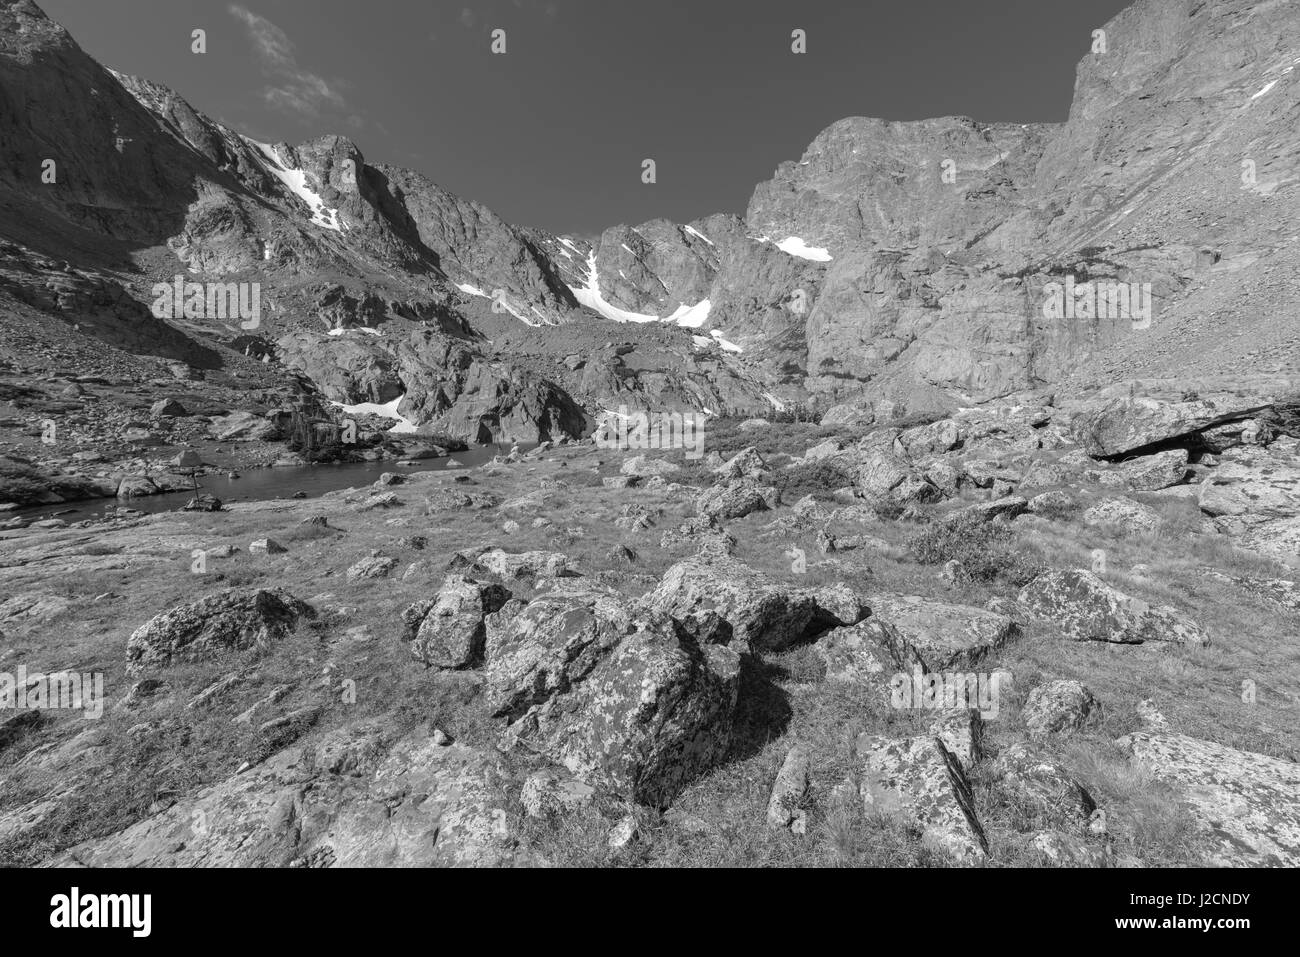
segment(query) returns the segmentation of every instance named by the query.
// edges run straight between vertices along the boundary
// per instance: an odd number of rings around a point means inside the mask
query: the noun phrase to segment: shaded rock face
[[[1090,572],[1083,570],[1049,572],[1040,576],[1020,591],[1019,602],[1029,615],[1049,623],[1070,640],[1137,644],[1148,642],[1167,642],[1203,645],[1211,640],[1203,627],[1175,609],[1165,606],[1155,606],[1115,589]]]
[[[175,608],[154,617],[134,632],[127,642],[127,671],[135,677],[150,669],[164,667],[179,659],[196,659],[229,650],[243,650],[283,639],[293,632],[302,620],[316,617],[314,608],[280,589],[237,590],[233,588]]]
[[[496,783],[499,774],[494,756],[456,744],[444,745],[422,731],[396,740],[379,724],[361,724],[332,732],[312,745],[289,747],[248,771],[206,789],[117,834],[76,846],[54,863],[66,866],[118,867],[398,867],[501,866],[521,862],[505,827],[505,796]]]
[[[597,592],[537,599],[489,640],[488,689],[497,711],[511,719],[502,741],[549,757],[582,780],[637,803],[663,808],[697,775],[720,761],[728,753],[740,671],[740,654],[725,647],[701,645],[665,617],[635,618],[619,598]]]
[[[1118,742],[1134,761],[1158,778],[1178,788],[1181,800],[1200,826],[1211,866],[1296,867],[1300,862],[1300,766],[1293,762],[1240,750],[1186,736],[1144,731],[1129,735]]]

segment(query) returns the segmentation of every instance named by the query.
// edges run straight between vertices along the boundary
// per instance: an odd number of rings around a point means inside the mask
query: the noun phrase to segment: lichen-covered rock
[[[669,475],[680,471],[681,466],[665,459],[654,459],[644,455],[628,458],[620,467],[621,474],[626,476],[645,477]]]
[[[1024,822],[1023,831],[1032,827],[1053,829],[1079,834],[1085,831],[1097,804],[1089,793],[1065,768],[1022,743],[1016,743],[1004,749],[988,766],[990,775],[996,782],[1002,797],[1010,805],[1018,823]]]
[[[1162,523],[1161,517],[1155,509],[1127,498],[1109,498],[1101,501],[1084,512],[1083,521],[1090,526],[1115,526],[1127,532],[1149,534],[1158,530]]]
[[[1137,644],[1150,641],[1195,644],[1209,644],[1209,636],[1199,624],[1171,607],[1154,605],[1116,590],[1086,569],[1045,572],[1024,587],[1019,595],[1019,603],[1030,616],[1052,624],[1068,639],[1082,641],[1101,641],[1126,644]]]
[[[937,736],[925,735],[902,740],[864,734],[857,740],[856,751],[863,763],[859,793],[866,809],[870,812],[898,820],[917,832],[925,845],[965,863],[973,863],[984,859],[988,852],[988,841],[976,815],[970,784],[961,762]]]
[[[725,480],[748,479],[760,481],[767,477],[768,471],[766,463],[754,447],[747,447],[732,458],[714,470],[714,474]]]
[[[597,793],[592,786],[553,769],[548,769],[532,773],[526,778],[521,791],[521,803],[527,816],[538,818],[575,811],[593,804]]]
[[[894,627],[878,618],[872,617],[850,627],[835,628],[819,638],[813,648],[825,663],[827,680],[861,683],[876,681],[888,681],[894,674],[911,672],[913,668],[924,666],[914,647]]]
[[[1099,721],[1103,711],[1101,703],[1086,686],[1077,681],[1069,680],[1059,680],[1040,685],[1031,690],[1021,713],[1026,727],[1032,735],[1043,736],[1082,729]]]
[[[511,599],[511,593],[501,585],[476,581],[460,575],[449,575],[434,600],[417,602],[407,608],[402,615],[413,659],[433,667],[455,669],[471,666],[482,658],[486,640],[486,617],[498,611]]]
[[[478,565],[490,572],[508,580],[524,578],[553,578],[565,574],[569,569],[569,557],[561,553],[553,552],[534,551],[523,553],[510,553],[500,549],[493,549],[479,554],[475,560]]]
[[[1227,747],[1216,743],[1175,734],[1141,731],[1121,738],[1118,744],[1130,754],[1134,762],[1161,780],[1178,788],[1180,800],[1200,825],[1210,866],[1263,867],[1300,867],[1300,763]]]
[[[805,635],[818,616],[817,600],[811,592],[791,588],[735,559],[723,556],[689,558],[673,566],[665,573],[658,587],[643,599],[649,606],[678,620],[701,640],[728,641],[733,639],[746,642],[756,650],[782,650]],[[714,625],[722,628],[721,633],[713,631]]]
[[[874,617],[893,626],[919,655],[927,671],[970,670],[1003,647],[1007,642],[1019,639],[1021,626],[1009,617],[983,609],[929,600],[918,596],[876,595],[868,599]]]
[[[281,640],[293,632],[301,620],[315,618],[315,609],[281,589],[229,589],[177,607],[156,616],[133,633],[127,641],[127,671],[133,677],[139,677],[146,669],[166,666],[179,659],[193,660],[229,650],[243,650]]]
[[[544,755],[587,783],[625,799],[655,807],[665,807],[694,777],[718,763],[730,749],[733,717],[739,684],[740,654],[726,647],[700,644],[666,616],[637,617],[613,594],[586,593],[546,597],[533,601],[493,644],[489,659],[488,690],[491,706],[511,721],[503,736],[503,747],[519,747]]]
[[[390,556],[369,556],[360,560],[349,567],[346,573],[347,580],[351,583],[387,577],[398,564],[398,559]]]
[[[81,843],[53,863],[69,866],[106,867],[402,867],[499,866],[525,861],[508,836],[505,796],[499,782],[504,780],[495,756],[457,744],[439,744],[424,730],[393,741],[382,721],[332,731],[313,745],[289,747],[250,769],[204,789],[118,833]]]
[[[708,487],[696,497],[696,508],[699,514],[718,520],[725,520],[741,518],[755,511],[765,511],[776,507],[781,499],[776,488],[769,486],[760,486],[753,479],[743,478]]]
[[[806,829],[807,813],[800,806],[811,783],[811,756],[806,747],[796,746],[790,749],[776,777],[767,807],[767,821],[772,826],[790,829],[796,833],[804,833]]]

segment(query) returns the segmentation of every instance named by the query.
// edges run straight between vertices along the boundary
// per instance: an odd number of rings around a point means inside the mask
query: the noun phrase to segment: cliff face
[[[456,419],[467,435],[514,415],[495,398],[453,416],[439,393],[458,380],[461,359],[540,381],[546,422],[576,422],[570,403],[591,412],[628,402],[749,415],[794,400],[846,417],[962,404],[1053,386],[1075,389],[1137,375],[1292,371],[1298,359],[1295,204],[1299,149],[1300,8],[1284,2],[1141,0],[1104,27],[1104,44],[1081,59],[1070,118],[1061,125],[982,124],[959,116],[903,123],[853,117],[835,123],[755,190],[744,217],[719,214],[681,225],[662,220],[607,229],[594,244],[512,224],[407,169],[368,165],[358,145],[335,135],[295,146],[256,143],[212,121],[164,87],[101,68],[29,0],[0,0],[0,229],[18,258],[58,257],[74,272],[96,269],[127,298],[148,304],[151,284],[173,278],[259,283],[265,305],[258,336],[281,369],[303,371],[337,402],[404,394],[407,414]],[[1151,321],[1043,308],[1065,280],[1123,283],[1151,296]],[[160,334],[168,355],[221,349],[242,331],[207,317]],[[16,268],[0,294],[44,309],[49,282]],[[150,354],[148,335],[114,335],[111,324],[98,329],[112,344]],[[616,338],[632,351],[604,353]],[[411,352],[411,336],[434,344]]]

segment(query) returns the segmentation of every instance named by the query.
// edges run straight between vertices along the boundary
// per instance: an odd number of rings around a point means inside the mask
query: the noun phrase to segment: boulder
[[[122,831],[78,845],[52,863],[56,865],[90,867],[497,867],[529,862],[509,833],[502,773],[497,756],[458,744],[445,744],[423,729],[393,740],[389,722],[370,722],[332,731],[310,745],[292,745],[239,774],[206,787]]]
[[[1210,638],[1199,624],[1171,607],[1153,605],[1115,589],[1085,569],[1045,572],[1025,586],[1019,594],[1018,602],[1030,616],[1053,625],[1069,640],[1138,644],[1150,641],[1208,645]]]
[[[1156,731],[1139,731],[1120,739],[1118,743],[1138,766],[1177,789],[1182,806],[1188,810],[1199,827],[1209,867],[1300,867],[1300,763],[1240,750],[1209,741]]]
[[[1114,526],[1128,533],[1152,534],[1162,526],[1161,516],[1155,509],[1127,498],[1106,498],[1085,511],[1082,518],[1085,524],[1092,526]]]
[[[757,485],[752,479],[737,479],[722,485],[714,485],[701,492],[695,500],[698,514],[720,520],[738,519],[756,511],[769,510],[779,504],[779,493],[774,487]]]
[[[368,556],[355,563],[347,569],[346,576],[349,583],[356,583],[361,581],[378,579],[387,577],[398,564],[398,559],[388,556]]]
[[[478,582],[460,575],[447,576],[435,599],[414,603],[402,612],[402,618],[412,658],[428,666],[446,669],[461,669],[475,664],[483,657],[486,640],[486,617],[501,609],[511,597],[511,593],[499,584]]]
[[[811,755],[805,747],[795,746],[789,750],[774,783],[767,807],[767,822],[774,827],[787,828],[798,834],[806,833],[807,813],[801,806],[811,782]]]
[[[818,617],[819,608],[816,597],[809,591],[791,588],[733,558],[721,556],[691,558],[676,564],[666,572],[657,588],[643,599],[647,606],[679,620],[688,631],[702,641],[727,642],[733,640],[745,642],[755,650],[782,650],[804,637]]]
[[[557,552],[532,551],[523,553],[510,553],[500,549],[491,549],[480,554],[476,560],[477,564],[489,572],[508,580],[532,578],[552,578],[563,576],[569,569],[569,557]]]
[[[971,786],[961,762],[936,735],[927,734],[903,740],[863,734],[857,741],[856,752],[861,761],[860,797],[868,812],[899,821],[919,834],[924,845],[961,863],[977,863],[988,855],[988,841],[976,815]]]
[[[284,639],[296,629],[302,620],[316,618],[315,609],[281,589],[229,589],[177,607],[156,616],[136,630],[127,641],[127,671],[131,677],[140,677],[146,670],[166,666],[179,659],[192,660],[231,650],[244,650]]]
[[[1082,729],[1099,721],[1103,711],[1101,703],[1086,686],[1077,681],[1069,680],[1058,680],[1035,687],[1030,693],[1021,712],[1022,718],[1031,735],[1039,737]]]
[[[1020,638],[1021,626],[1010,617],[980,608],[935,601],[917,596],[877,595],[868,599],[874,618],[893,626],[919,657],[926,671],[971,671],[1008,642]]]
[[[664,616],[634,617],[626,603],[613,593],[579,592],[536,599],[489,639],[487,699],[495,712],[509,720],[501,745],[546,756],[583,781],[628,801],[664,808],[689,782],[721,760],[729,751],[740,672],[739,653],[720,646],[702,645]]]
[[[1076,438],[1089,454],[1098,458],[1112,458],[1133,453],[1159,443],[1188,438],[1199,432],[1251,416],[1269,406],[1254,397],[1220,396],[1182,401],[1171,401],[1145,396],[1117,398],[1094,408],[1083,409],[1071,420],[1070,427]]]

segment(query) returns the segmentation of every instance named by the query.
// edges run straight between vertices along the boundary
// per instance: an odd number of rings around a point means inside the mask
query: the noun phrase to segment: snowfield
[[[343,232],[343,226],[339,218],[337,209],[327,208],[319,195],[307,185],[307,178],[304,171],[288,169],[279,158],[274,148],[270,145],[245,138],[247,142],[256,147],[267,160],[267,169],[312,210],[311,222],[319,227],[338,232]]]

